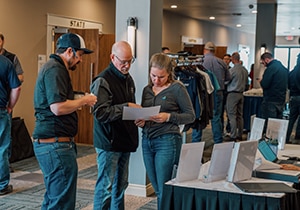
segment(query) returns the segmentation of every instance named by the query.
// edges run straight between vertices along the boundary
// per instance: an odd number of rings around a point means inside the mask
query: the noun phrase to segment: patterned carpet
[[[13,185],[14,189],[13,193],[0,197],[0,209],[13,210],[19,210],[17,209],[27,210],[40,209],[45,189],[43,182],[43,177],[38,165],[37,161],[35,157],[31,157],[11,164],[15,171],[14,173],[11,173],[11,184]],[[93,204],[93,193],[94,185],[97,175],[97,169],[95,163],[95,152],[93,147],[89,146],[84,146],[80,145],[78,148],[78,165],[80,169],[78,175],[78,185],[77,196],[76,209],[84,209],[89,206]]]
[[[40,209],[45,190],[43,180],[43,176],[40,170],[39,166],[35,157],[31,157],[11,164],[15,172],[11,174],[11,180],[10,184],[12,184],[14,189],[12,193],[4,196],[0,196],[0,209],[11,210],[31,210]],[[96,155],[94,147],[86,145],[77,145],[78,154],[77,155],[77,161],[79,170],[78,175],[76,206],[75,210],[93,210],[93,202],[94,188],[97,176]],[[157,203],[155,195],[152,197],[141,197],[129,195],[125,195],[125,210],[157,210]],[[204,156],[204,161],[207,161],[210,157],[212,145],[213,145],[211,133],[211,129],[205,129],[206,132],[203,132],[203,137],[206,141]],[[186,137],[186,142],[188,143],[192,140],[189,133]]]

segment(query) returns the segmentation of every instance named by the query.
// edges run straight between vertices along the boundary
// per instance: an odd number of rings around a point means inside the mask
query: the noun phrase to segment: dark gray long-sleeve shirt
[[[176,133],[180,134],[178,125],[187,124],[192,123],[195,119],[195,115],[191,101],[185,86],[179,81],[174,81],[170,86],[159,93],[156,96],[152,90],[152,86],[149,85],[144,88],[142,98],[142,106],[147,107],[161,105],[160,112],[166,112],[171,114],[170,118],[168,122],[161,123],[157,123],[152,121],[147,121],[143,129],[143,134],[147,136],[147,138],[155,138],[163,134]]]

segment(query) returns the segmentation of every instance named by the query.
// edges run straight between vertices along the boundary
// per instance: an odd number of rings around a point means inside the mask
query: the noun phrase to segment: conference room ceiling
[[[249,0],[182,0],[164,0],[163,9],[178,14],[200,20],[210,22],[250,33],[255,33],[256,29],[256,15],[251,12],[257,9],[257,2],[274,4],[276,1],[278,5],[277,11],[276,32],[276,36],[300,36],[300,0],[259,0],[257,1]],[[171,5],[178,5],[175,9],[170,8]],[[214,16],[216,20],[210,20],[209,16]],[[237,24],[241,24],[241,27],[237,27]]]

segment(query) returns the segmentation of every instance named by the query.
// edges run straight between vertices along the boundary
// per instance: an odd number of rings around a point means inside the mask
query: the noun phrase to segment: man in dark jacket
[[[298,118],[298,123],[296,128],[295,139],[298,142],[300,142],[300,122],[299,118],[300,114],[300,67],[300,52],[298,55],[297,62],[294,68],[289,74],[288,87],[290,91],[290,96],[289,105],[290,111],[288,128],[287,133],[286,140],[287,144],[290,140],[290,138],[293,128],[294,124]]]
[[[272,54],[268,52],[261,55],[261,63],[266,67],[265,71],[261,80],[259,80],[261,86],[263,90],[263,99],[261,107],[261,114],[263,119],[273,118],[282,119],[283,117],[283,112],[286,100],[286,96],[288,81],[288,69],[283,66],[281,62],[273,58]],[[265,125],[264,131],[267,129]],[[265,124],[267,126],[267,120]]]
[[[97,102],[93,109],[94,119],[94,144],[97,154],[98,176],[95,188],[94,201],[94,209],[124,209],[124,194],[128,184],[128,168],[130,153],[136,151],[138,144],[138,130],[133,121],[128,121],[122,120],[122,114],[124,106],[133,107],[142,107],[139,105],[135,104],[135,87],[134,82],[129,73],[130,66],[134,61],[130,45],[126,41],[115,42],[112,48],[112,52],[110,56],[111,62],[108,67],[95,78],[91,86],[91,92],[97,96]]]

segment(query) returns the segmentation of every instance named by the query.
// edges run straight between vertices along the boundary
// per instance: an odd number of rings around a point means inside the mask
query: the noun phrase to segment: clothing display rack
[[[175,53],[166,54],[174,61],[175,66],[174,71],[176,80],[180,80],[184,84],[187,89],[189,95],[196,115],[196,120],[192,123],[185,126],[183,131],[189,130],[190,128],[195,129],[204,129],[208,125],[213,113],[213,97],[212,92],[208,91],[207,86],[207,80],[211,80],[208,75],[208,70],[205,69],[203,65],[204,55],[190,55],[190,53],[185,52]],[[207,73],[207,76],[203,75]]]

